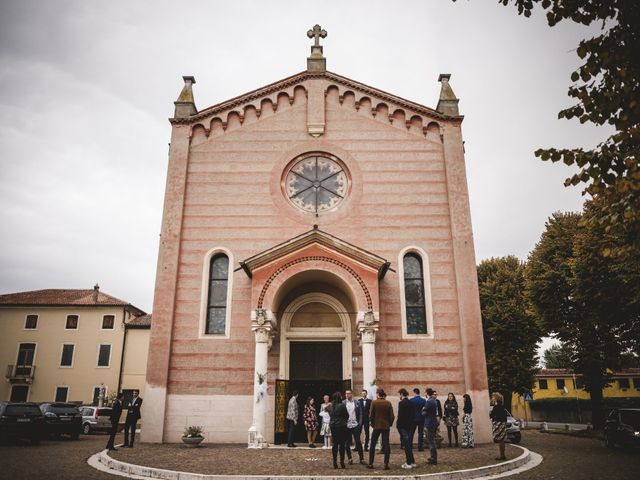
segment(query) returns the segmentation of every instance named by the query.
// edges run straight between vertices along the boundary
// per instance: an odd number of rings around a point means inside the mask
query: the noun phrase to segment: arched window
[[[226,334],[227,301],[229,276],[229,258],[225,253],[220,253],[212,256],[209,265],[209,271],[208,294],[205,334]]]
[[[403,256],[404,286],[404,294],[406,317],[406,328],[408,334],[427,334],[426,302],[425,296],[424,273],[422,259],[417,253],[410,252]]]

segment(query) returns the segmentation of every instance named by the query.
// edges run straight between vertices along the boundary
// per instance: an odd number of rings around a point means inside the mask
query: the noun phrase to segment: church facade
[[[176,442],[187,425],[203,425],[208,442],[245,442],[251,425],[269,443],[283,440],[286,404],[293,389],[299,390],[301,404],[311,395],[320,404],[323,394],[352,387],[356,393],[375,384],[385,388],[392,400],[399,388],[435,387],[442,398],[452,391],[462,404],[462,394],[469,393],[474,401],[476,441],[490,442],[487,381],[475,261],[458,101],[449,84],[449,75],[440,75],[441,95],[435,110],[328,71],[319,38],[327,33],[316,27],[308,33],[314,40],[306,71],[205,109],[196,109],[193,93],[194,77],[184,77],[185,85],[175,105],[155,292],[144,405],[142,439],[148,442]]]

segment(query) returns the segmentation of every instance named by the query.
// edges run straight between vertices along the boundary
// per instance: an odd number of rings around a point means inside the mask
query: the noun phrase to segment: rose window
[[[329,211],[337,207],[344,199],[348,192],[349,182],[346,172],[340,163],[326,156],[320,155],[313,155],[300,160],[292,166],[285,178],[285,192],[289,200],[297,207],[304,211],[316,214]]]

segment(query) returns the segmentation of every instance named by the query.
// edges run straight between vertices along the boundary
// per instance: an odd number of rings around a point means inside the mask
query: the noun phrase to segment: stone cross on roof
[[[320,46],[319,40],[320,38],[324,38],[328,35],[327,34],[326,30],[323,30],[319,24],[316,24],[312,29],[308,30],[307,34],[308,38],[314,38],[315,42],[314,45],[316,46]]]
[[[323,30],[320,25],[316,24],[312,29],[308,30],[307,35],[310,38],[314,38],[314,45],[311,46],[311,55],[307,59],[307,71],[314,72],[322,72],[326,71],[326,60],[323,56],[323,48],[320,44],[319,40],[327,36],[326,30]]]

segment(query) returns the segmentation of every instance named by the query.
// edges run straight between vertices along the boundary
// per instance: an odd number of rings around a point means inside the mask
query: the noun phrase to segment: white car
[[[111,423],[110,418],[112,409],[109,407],[85,406],[79,407],[82,417],[82,434],[89,434],[96,431],[109,431],[111,427]]]

